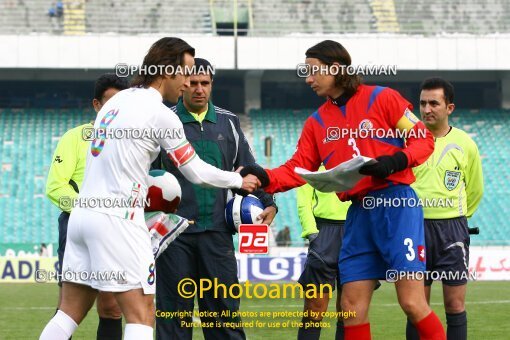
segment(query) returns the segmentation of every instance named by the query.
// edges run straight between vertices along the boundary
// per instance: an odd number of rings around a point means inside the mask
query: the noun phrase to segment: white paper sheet
[[[333,168],[325,171],[316,172],[312,172],[302,168],[297,167],[293,170],[313,187],[322,192],[343,192],[352,189],[358,181],[365,176],[358,173],[359,169],[366,164],[372,164],[376,162],[373,158],[359,156],[348,161],[344,162]]]

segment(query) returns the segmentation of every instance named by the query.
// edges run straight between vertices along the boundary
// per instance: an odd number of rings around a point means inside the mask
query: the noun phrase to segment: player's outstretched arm
[[[239,173],[224,171],[217,168],[201,160],[190,143],[185,140],[184,144],[178,148],[167,150],[168,155],[173,161],[176,166],[187,179],[194,184],[209,187],[221,188],[242,189],[250,193],[259,188],[260,182],[256,176],[250,175],[241,176]]]
[[[252,150],[244,133],[241,128],[239,120],[237,117],[229,118],[234,135],[239,136],[235,138],[237,146],[237,151],[234,160],[234,168],[237,169],[236,172],[240,172],[243,167],[252,164],[256,163]],[[254,195],[261,201],[265,209],[261,215],[264,222],[263,224],[271,224],[276,214],[278,209],[273,199],[273,195],[267,193],[260,189],[251,193]],[[239,194],[243,195],[247,192],[238,192]],[[243,171],[242,175],[246,175]]]
[[[174,134],[174,138],[168,139],[163,138],[159,140],[161,147],[166,150],[168,155],[175,165],[188,180],[194,184],[208,187],[238,189],[243,189],[250,193],[257,189],[261,183],[254,176],[247,176],[244,178],[238,173],[221,170],[203,161],[196,153],[193,147],[188,141],[183,134]],[[183,126],[176,114],[165,107],[163,111],[158,117],[159,120],[155,126],[171,129],[183,131]]]
[[[313,171],[317,170],[322,162],[315,141],[312,128],[313,121],[309,118],[305,123],[294,154],[286,163],[275,169],[263,169],[259,167],[249,166],[245,167],[241,173],[242,174],[247,172],[256,175],[259,179],[265,192],[272,194],[279,192],[283,192],[305,184],[305,181],[293,171],[296,167],[300,167],[309,170]]]

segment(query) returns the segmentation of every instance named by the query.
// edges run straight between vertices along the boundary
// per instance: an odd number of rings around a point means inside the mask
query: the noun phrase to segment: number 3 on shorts
[[[415,258],[415,252],[413,248],[413,242],[411,238],[406,238],[404,241],[404,245],[407,246],[407,249],[409,253],[406,254],[406,257],[408,261],[413,261]]]

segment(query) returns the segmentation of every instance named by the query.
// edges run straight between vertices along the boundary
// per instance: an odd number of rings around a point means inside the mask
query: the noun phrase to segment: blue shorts
[[[393,185],[387,188],[368,193],[363,202],[354,200],[348,211],[345,227],[344,239],[339,259],[340,284],[356,281],[372,279],[386,279],[386,271],[391,270],[402,272],[418,272],[425,271],[426,260],[425,253],[424,219],[422,208],[416,204],[407,204],[403,202],[417,202],[418,198],[413,189],[407,185]],[[392,204],[370,204],[370,196],[376,202],[381,199]]]

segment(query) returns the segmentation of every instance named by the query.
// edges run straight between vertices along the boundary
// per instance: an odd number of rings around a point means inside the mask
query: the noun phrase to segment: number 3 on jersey
[[[91,147],[91,152],[94,157],[97,157],[101,152],[103,150],[106,138],[106,129],[112,122],[119,112],[118,110],[113,109],[106,113],[100,122],[99,131],[97,131],[97,137],[93,139]]]
[[[360,151],[357,146],[356,143],[355,139],[351,137],[348,141],[348,145],[352,146],[353,149],[355,153],[352,154],[353,159],[354,158],[361,155],[360,152]]]

